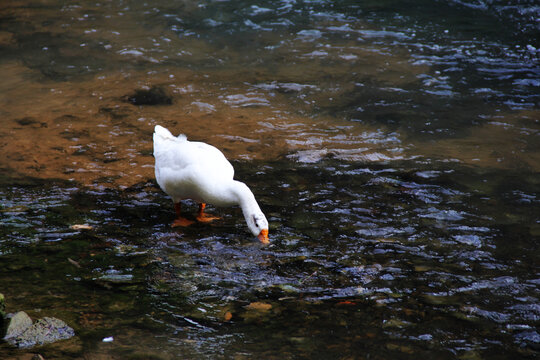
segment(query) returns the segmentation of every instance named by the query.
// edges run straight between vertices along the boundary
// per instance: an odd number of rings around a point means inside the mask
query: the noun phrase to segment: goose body
[[[234,180],[234,168],[220,150],[206,143],[188,141],[185,135],[173,136],[170,131],[159,125],[155,125],[153,137],[155,164],[155,174],[157,182],[161,189],[171,197],[175,205],[177,217],[172,226],[186,226],[193,222],[181,217],[180,212],[180,201],[186,199],[192,199],[200,204],[197,220],[204,222],[216,219],[205,214],[204,209],[206,202],[221,207],[239,205],[242,210],[249,229],[262,243],[268,243],[268,223],[249,187],[242,182]]]

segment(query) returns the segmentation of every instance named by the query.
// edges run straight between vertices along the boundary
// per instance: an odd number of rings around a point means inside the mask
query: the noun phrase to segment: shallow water
[[[26,310],[32,317],[57,316],[76,329],[77,339],[36,350],[48,358],[378,358],[509,358],[538,356],[540,199],[539,11],[534,2],[464,1],[363,2],[343,1],[204,1],[119,1],[66,3],[54,0],[5,2],[0,5],[0,150],[0,291],[6,295],[9,311]],[[172,230],[169,226],[174,214],[171,202],[154,182],[151,136],[155,123],[220,147],[235,166],[237,177],[251,187],[270,222],[271,245],[264,248],[251,239],[239,209],[208,209],[224,218],[212,224]],[[161,88],[172,104],[135,106],[128,100],[137,90]],[[27,354],[1,345],[2,358],[18,358]],[[184,211],[195,212],[196,206],[190,202]],[[90,230],[72,228],[82,223]]]

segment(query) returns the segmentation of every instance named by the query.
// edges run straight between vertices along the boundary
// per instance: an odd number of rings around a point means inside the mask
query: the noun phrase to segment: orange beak
[[[258,236],[259,241],[263,244],[269,244],[268,231],[268,229],[263,229]]]

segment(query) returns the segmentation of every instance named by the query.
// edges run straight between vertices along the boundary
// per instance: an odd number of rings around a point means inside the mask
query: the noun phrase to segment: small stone
[[[70,226],[70,228],[74,230],[91,230],[94,228],[90,225],[86,224],[75,224]]]
[[[28,328],[32,326],[32,320],[25,312],[21,311],[14,314],[11,318],[4,339],[10,343],[10,339],[13,339],[25,332]]]
[[[251,310],[264,312],[269,311],[272,307],[272,305],[267,303],[259,302],[253,302],[248,305],[245,306],[246,309]]]

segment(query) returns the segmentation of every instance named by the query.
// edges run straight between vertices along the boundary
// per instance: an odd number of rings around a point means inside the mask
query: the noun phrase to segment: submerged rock
[[[16,123],[22,126],[41,127],[47,127],[47,124],[43,122],[39,122],[39,121],[32,117],[25,117],[23,118],[17,119],[14,121],[18,122]]]
[[[55,342],[61,340],[69,339],[75,335],[75,331],[63,321],[52,317],[45,317],[32,324],[32,321],[28,315],[22,311],[17,313],[12,317],[4,340],[10,344],[19,348],[29,348],[38,345],[42,345]]]
[[[147,90],[141,89],[136,90],[135,93],[127,96],[126,100],[134,105],[172,105],[172,97],[166,93],[164,89],[160,87],[153,87]]]

